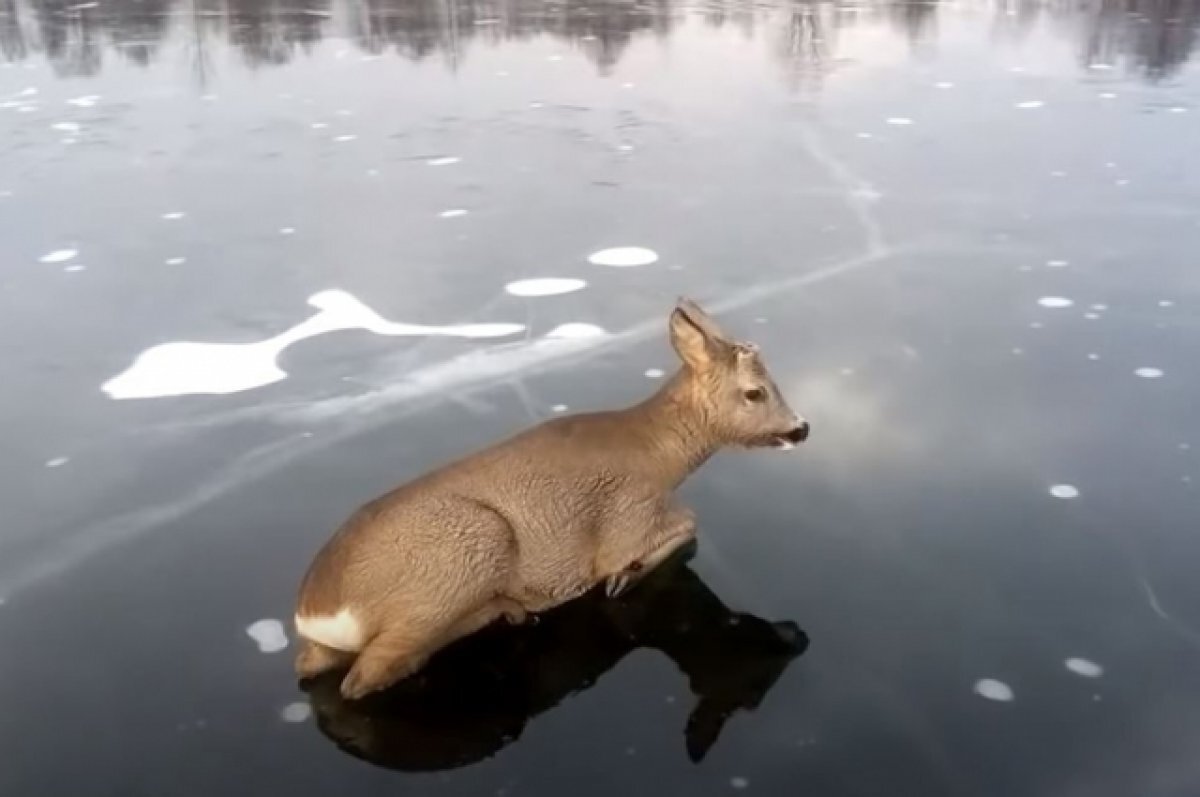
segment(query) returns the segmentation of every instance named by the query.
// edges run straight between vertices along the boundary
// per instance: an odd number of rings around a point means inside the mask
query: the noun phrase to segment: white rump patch
[[[298,633],[306,639],[334,649],[350,652],[355,652],[361,649],[364,642],[362,627],[349,609],[343,608],[334,616],[303,617],[296,615],[295,622]]]

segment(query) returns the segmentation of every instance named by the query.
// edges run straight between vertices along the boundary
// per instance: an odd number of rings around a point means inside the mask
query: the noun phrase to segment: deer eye
[[[756,387],[744,391],[744,396],[748,401],[755,402],[762,402],[766,397],[766,392],[764,389]]]

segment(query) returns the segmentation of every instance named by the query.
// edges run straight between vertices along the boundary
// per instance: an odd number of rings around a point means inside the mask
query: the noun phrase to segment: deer
[[[677,499],[676,489],[722,448],[791,450],[809,437],[810,425],[787,405],[756,344],[733,340],[695,301],[681,296],[668,316],[668,337],[681,365],[654,394],[625,408],[556,416],[431,470],[364,504],[348,517],[317,552],[301,581],[293,620],[299,645],[294,670],[302,682],[327,672],[349,668],[338,689],[346,700],[361,700],[418,672],[437,651],[500,620],[517,625],[600,587],[608,598],[620,597],[697,536],[696,514]]]

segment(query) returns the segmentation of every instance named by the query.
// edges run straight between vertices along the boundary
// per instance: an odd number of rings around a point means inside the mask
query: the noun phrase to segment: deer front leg
[[[605,579],[605,592],[608,597],[615,598],[627,592],[676,552],[694,539],[696,530],[694,514],[687,508],[677,505],[663,518],[663,531],[651,537],[657,542],[653,547],[630,563],[623,569]]]

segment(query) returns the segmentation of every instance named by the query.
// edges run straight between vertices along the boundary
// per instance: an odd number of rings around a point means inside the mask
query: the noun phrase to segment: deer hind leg
[[[455,641],[475,632],[503,616],[511,622],[523,622],[526,615],[522,606],[508,598],[496,597],[481,606],[458,615],[447,621],[443,618],[422,624],[413,622],[411,617],[401,628],[386,628],[367,643],[341,685],[341,693],[346,699],[355,700],[384,689],[420,670],[433,654]]]
[[[382,690],[419,670],[432,654],[438,633],[427,628],[406,624],[402,627],[385,628],[367,642],[340,686],[341,695],[348,700],[358,700],[371,693]]]
[[[295,671],[298,678],[303,681],[316,677],[328,671],[349,667],[355,658],[355,653],[335,649],[307,639],[300,638],[300,649],[295,660]]]

